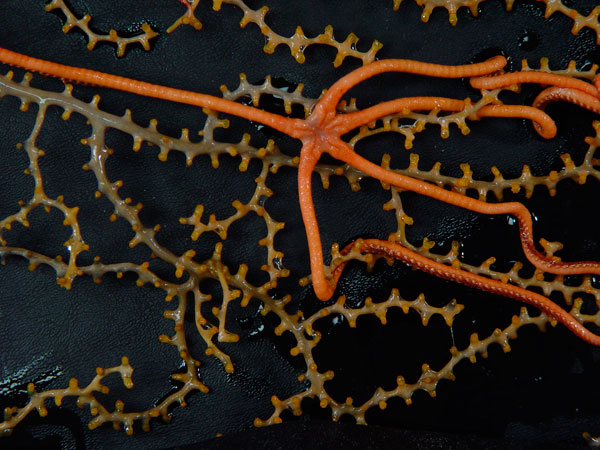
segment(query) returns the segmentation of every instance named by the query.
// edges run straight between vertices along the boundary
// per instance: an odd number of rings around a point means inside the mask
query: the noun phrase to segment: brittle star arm
[[[380,60],[354,70],[340,79],[328,90],[315,107],[313,114],[320,115],[334,114],[336,107],[343,95],[359,83],[379,74],[393,72],[398,72],[422,75],[431,77],[448,78],[476,77],[493,73],[503,68],[506,64],[506,59],[501,56],[496,56],[481,63],[452,66],[427,63],[410,60],[396,59]]]
[[[483,89],[490,90],[525,83],[533,83],[571,89],[575,89],[596,97],[598,96],[598,88],[592,84],[585,81],[563,75],[555,74],[546,72],[530,71],[520,72],[514,72],[498,75],[474,77],[470,79],[471,86],[477,89]]]
[[[539,309],[545,314],[565,326],[578,337],[590,344],[600,346],[600,336],[591,332],[565,310],[544,296],[524,288],[492,279],[432,260],[395,242],[372,239],[359,239],[342,250],[342,254],[348,253],[351,249],[356,248],[363,253],[369,253],[382,254],[400,261],[418,269],[444,279],[460,283],[467,286],[527,303]],[[332,279],[336,282],[339,278],[346,264],[344,261],[332,271]]]
[[[295,135],[296,129],[302,121],[285,117],[225,99],[209,95],[144,82],[88,69],[68,66],[31,57],[2,48],[0,48],[0,62],[33,71],[65,80],[89,84],[101,87],[114,89],[154,98],[197,106],[240,117],[263,124],[289,135]]]
[[[557,87],[553,86],[545,89],[539,93],[532,105],[535,108],[542,110],[550,103],[556,101],[565,101],[579,106],[596,113],[600,115],[600,99],[594,96],[576,89]]]
[[[533,107],[543,110],[548,103],[556,101],[566,101],[577,105],[594,112],[600,113],[600,93],[598,89],[600,78],[596,77],[593,84],[578,79],[552,73],[529,71],[524,72],[516,72],[493,76],[487,76],[471,78],[470,83],[472,87],[479,89],[496,89],[522,83],[537,83],[552,86],[543,90],[534,100]],[[538,123],[534,123],[535,130],[545,138],[543,127]]]
[[[437,97],[410,97],[387,101],[359,111],[346,114],[338,114],[333,121],[335,129],[342,135],[354,129],[385,116],[401,112],[419,110],[462,111],[467,105],[467,101]],[[539,108],[520,105],[488,105],[480,108],[471,119],[478,119],[488,117],[523,118],[533,121],[539,133],[546,139],[552,139],[556,134],[556,126],[553,120]]]
[[[334,289],[328,281],[325,272],[323,261],[323,252],[319,229],[312,198],[312,176],[314,168],[321,154],[315,142],[309,140],[303,143],[298,170],[298,192],[300,208],[306,234],[309,253],[309,259],[314,292],[320,300],[328,300],[333,294]]]
[[[479,213],[490,215],[505,214],[512,214],[518,220],[522,248],[527,259],[537,268],[546,272],[561,275],[584,274],[600,274],[600,263],[592,261],[563,262],[548,259],[535,248],[532,231],[533,226],[530,212],[524,205],[518,202],[489,203],[447,190],[432,184],[387,170],[376,164],[370,162],[356,153],[342,140],[338,139],[332,143],[334,147],[328,152],[336,158],[385,183],[407,190],[436,199],[443,202]]]

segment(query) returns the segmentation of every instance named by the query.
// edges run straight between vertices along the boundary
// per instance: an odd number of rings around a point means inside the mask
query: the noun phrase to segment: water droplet
[[[265,328],[264,324],[261,324],[258,328],[254,330],[249,333],[249,336],[254,336],[258,335],[263,332]]]
[[[537,48],[539,43],[539,40],[535,34],[529,30],[525,30],[521,37],[519,38],[519,42],[518,44],[521,49],[525,51],[531,51]]]

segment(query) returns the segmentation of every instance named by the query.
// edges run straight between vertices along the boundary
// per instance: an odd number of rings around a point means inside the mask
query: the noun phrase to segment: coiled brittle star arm
[[[597,97],[576,89],[572,89],[553,86],[545,89],[539,93],[532,105],[534,107],[543,110],[550,103],[556,101],[565,101],[579,106],[596,113],[600,115],[600,101]]]
[[[556,101],[566,101],[572,103],[596,113],[600,114],[600,94],[598,88],[600,84],[600,77],[596,77],[593,84],[574,78],[552,73],[533,71],[524,71],[492,76],[487,76],[471,78],[470,83],[472,87],[479,89],[495,89],[523,83],[536,83],[550,86],[539,93],[531,106],[543,111],[547,104]],[[538,122],[534,122],[535,129],[542,137],[547,138],[543,128]]]

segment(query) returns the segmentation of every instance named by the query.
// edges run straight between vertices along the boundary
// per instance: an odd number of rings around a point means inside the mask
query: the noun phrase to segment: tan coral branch
[[[140,44],[146,51],[150,50],[150,40],[158,36],[158,33],[153,30],[146,22],[141,25],[142,33],[134,36],[128,37],[119,36],[116,30],[111,29],[108,34],[102,34],[92,31],[89,25],[92,18],[89,14],[85,14],[82,18],[78,18],[62,0],[51,0],[46,6],[46,11],[60,10],[65,15],[66,19],[65,23],[62,28],[63,32],[67,33],[74,28],[78,28],[87,36],[88,42],[87,46],[88,50],[93,50],[98,42],[106,42],[115,44],[117,49],[117,56],[121,57],[125,55],[126,50],[129,45],[136,44]]]

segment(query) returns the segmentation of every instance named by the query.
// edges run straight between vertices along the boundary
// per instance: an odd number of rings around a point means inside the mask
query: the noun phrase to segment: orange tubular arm
[[[349,245],[341,253],[347,253],[356,243],[361,252],[368,253],[382,254],[400,261],[418,269],[444,279],[456,282],[491,293],[507,297],[529,304],[539,309],[545,314],[567,327],[573,333],[584,341],[596,346],[600,346],[600,336],[594,334],[587,329],[566,311],[544,296],[520,287],[485,277],[434,261],[421,255],[394,242],[371,239],[365,239]],[[338,280],[343,270],[345,262],[336,268],[333,273],[334,281]]]
[[[454,112],[463,110],[465,106],[465,101],[440,97],[408,97],[382,103],[360,111],[347,114],[339,114],[335,120],[335,128],[340,134],[344,134],[356,128],[385,116],[401,112],[406,109],[411,110],[431,110],[435,109]],[[536,130],[543,138],[550,139],[556,136],[557,129],[553,120],[539,108],[519,105],[487,105],[476,111],[477,118],[491,117],[520,118],[528,119],[534,122]]]
[[[99,87],[108,88],[169,101],[197,106],[248,119],[271,127],[288,135],[292,133],[299,120],[284,117],[218,97],[162,86],[83,68],[72,67],[23,55],[0,47],[0,62],[61,79],[94,85]]]
[[[566,101],[587,109],[600,115],[600,100],[596,97],[574,89],[555,87],[551,87],[540,92],[534,101],[532,107],[542,110],[550,103],[556,101]]]
[[[434,64],[408,60],[396,59],[380,60],[359,68],[349,73],[333,84],[315,108],[323,110],[334,110],[344,94],[353,87],[365,80],[379,74],[391,72],[401,72],[441,78],[451,78],[474,77],[492,73],[503,68],[506,64],[506,59],[500,55],[481,63],[453,66]]]
[[[545,113],[534,105],[533,107],[518,105],[488,105],[478,110],[476,114],[478,118],[489,117],[522,118],[532,120],[534,124],[534,127],[540,136],[546,139],[551,139],[555,137],[557,132],[557,128],[555,122]]]
[[[483,89],[490,90],[523,83],[535,83],[573,89],[583,92],[596,97],[598,96],[598,90],[594,85],[584,81],[566,76],[546,72],[528,71],[522,72],[514,72],[493,76],[486,76],[471,78],[470,82],[471,86],[477,89]]]
[[[518,202],[488,203],[446,190],[437,186],[387,170],[365,159],[350,149],[347,144],[339,139],[336,150],[330,153],[335,157],[347,163],[373,177],[385,183],[442,201],[442,202],[461,207],[476,212],[489,215],[500,214],[511,214],[515,216],[519,224],[520,236],[523,250],[528,260],[539,269],[551,273],[563,275],[578,274],[600,274],[600,263],[592,261],[564,262],[549,260],[535,249],[532,231],[533,226],[530,213],[525,206]]]
[[[312,199],[312,176],[314,168],[321,154],[315,147],[314,142],[308,142],[303,145],[301,152],[301,156],[298,171],[298,189],[299,201],[309,249],[311,274],[312,276],[313,288],[317,297],[321,300],[329,300],[333,295],[335,289],[326,277],[324,269],[322,244],[317,220]]]
[[[405,110],[415,111],[430,110],[450,111],[454,112],[463,110],[465,106],[465,101],[455,99],[440,97],[406,97],[384,102],[359,111],[346,114],[340,114],[336,117],[335,126],[336,131],[341,135],[361,126],[388,115],[399,113]]]

